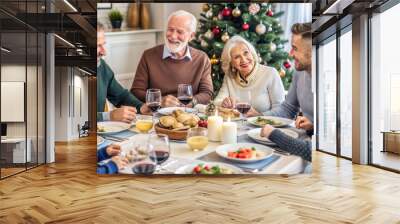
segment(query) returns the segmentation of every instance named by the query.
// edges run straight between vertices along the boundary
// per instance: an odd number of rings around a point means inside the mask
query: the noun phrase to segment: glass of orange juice
[[[187,139],[187,143],[190,149],[194,151],[199,151],[204,149],[208,144],[207,129],[203,127],[193,127],[195,128],[191,128],[188,130]]]
[[[153,127],[153,120],[152,116],[144,115],[136,115],[136,129],[141,133],[148,133]]]

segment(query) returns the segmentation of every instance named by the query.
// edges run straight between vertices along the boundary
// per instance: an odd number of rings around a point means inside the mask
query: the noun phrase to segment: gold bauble
[[[212,65],[217,64],[218,64],[219,60],[217,59],[215,53],[210,60],[210,62]]]
[[[241,14],[241,12],[239,8],[237,6],[234,10],[233,8],[232,15],[234,17],[239,17]]]
[[[215,16],[211,19],[214,21],[218,21],[219,20],[217,16]]]
[[[204,5],[203,3],[202,10],[203,12],[207,12],[210,8],[208,4],[206,2]]]
[[[284,77],[286,74],[285,70],[282,68],[281,68],[279,72],[280,77]]]
[[[221,36],[221,40],[225,43],[229,40],[230,37],[228,33],[226,32]]]

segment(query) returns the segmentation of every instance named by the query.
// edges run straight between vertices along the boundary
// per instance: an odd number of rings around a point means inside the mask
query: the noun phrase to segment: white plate
[[[101,127],[105,130],[102,132],[97,131],[98,134],[110,134],[120,132],[129,129],[131,126],[131,124],[123,123],[125,122],[105,121],[107,122],[98,122],[97,124],[97,128]]]
[[[184,111],[185,111],[185,107],[164,107],[166,108],[162,108],[157,111],[159,113],[163,115],[171,115],[173,111],[178,110],[178,109]],[[197,110],[192,108],[186,108],[186,112],[189,113],[193,113],[197,112]]]
[[[259,144],[249,143],[238,143],[236,144],[227,144],[219,146],[216,149],[216,153],[220,156],[226,159],[234,162],[243,163],[252,163],[260,161],[265,159],[273,155],[273,149],[267,146]],[[264,155],[262,156],[257,158],[251,159],[246,159],[232,158],[228,157],[228,152],[231,152],[236,151],[240,148],[251,148],[253,147],[258,151]]]
[[[262,127],[265,126],[257,123],[256,122],[257,118],[261,117],[261,118],[273,120],[277,122],[281,122],[279,124],[271,125],[274,127],[278,128],[288,126],[294,122],[295,121],[286,118],[270,116],[257,116],[255,117],[251,117],[247,119],[248,123],[249,123],[256,126]]]
[[[105,139],[102,137],[98,135],[97,136],[97,146],[102,145],[100,144],[104,143]]]
[[[209,162],[196,162],[196,163],[185,165],[179,168],[175,171],[175,174],[192,174],[193,169],[199,164],[202,164],[207,165],[210,167],[217,165],[221,168],[223,168],[228,169],[232,171],[232,174],[241,174],[243,173],[240,168],[227,164],[223,163]],[[211,174],[203,174],[206,175],[213,175]],[[227,175],[225,174],[220,174],[223,175]]]
[[[260,136],[261,128],[257,128],[248,131],[247,134],[250,138],[258,142],[265,144],[272,145],[277,145],[274,143],[269,139],[265,137]],[[280,130],[285,133],[285,134],[290,136],[294,138],[298,138],[299,136],[300,135],[296,132],[292,130],[288,129],[278,129]]]
[[[209,117],[206,115],[207,114],[202,113],[198,113],[197,115],[201,118]],[[240,117],[235,117],[230,119],[232,120],[230,121],[239,121],[240,119]],[[223,117],[223,121],[227,121],[227,118]]]

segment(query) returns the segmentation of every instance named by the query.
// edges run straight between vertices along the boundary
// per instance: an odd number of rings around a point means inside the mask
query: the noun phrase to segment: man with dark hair
[[[102,121],[106,120],[119,121],[130,123],[135,119],[137,111],[141,113],[150,113],[148,107],[139,100],[131,93],[120,85],[115,78],[113,71],[111,69],[101,57],[106,55],[105,47],[104,26],[98,23],[97,26],[97,121]],[[106,99],[118,108],[115,109],[109,112],[105,111],[106,103]]]
[[[279,116],[294,119],[300,110],[304,116],[298,116],[296,120],[296,127],[299,128],[304,129],[309,132],[312,132],[314,119],[313,118],[313,111],[314,107],[313,102],[313,95],[311,85],[312,51],[311,23],[297,23],[292,26],[292,41],[291,39],[292,48],[290,51],[290,56],[294,58],[296,72],[294,74],[291,85],[285,100],[281,106],[265,113],[265,115]]]
[[[305,116],[297,116],[295,123],[297,128],[300,128],[306,130],[308,135],[313,135],[313,111],[314,107],[313,102],[313,96],[311,84],[312,53],[312,47],[311,24],[307,23],[299,24],[300,23],[292,25],[292,48],[289,54],[294,58],[296,71],[295,73],[285,101],[277,108],[265,113],[267,115],[284,117],[294,119],[300,110]],[[286,135],[281,131],[272,127],[271,125],[265,125],[261,131],[260,135],[268,138],[275,143],[281,148],[295,155],[300,156],[307,161],[311,161],[311,142],[292,138],[292,137]]]

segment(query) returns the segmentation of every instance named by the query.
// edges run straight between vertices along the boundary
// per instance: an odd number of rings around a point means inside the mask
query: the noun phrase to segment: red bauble
[[[266,14],[271,17],[273,16],[273,11],[270,9],[269,8]]]
[[[285,61],[283,64],[286,69],[288,69],[292,66],[291,65],[289,61]]]
[[[245,23],[243,24],[242,25],[242,29],[244,30],[248,30],[250,26],[248,25],[250,24]]]
[[[229,17],[231,14],[232,10],[230,8],[226,7],[222,10],[222,15],[225,17]]]
[[[215,36],[219,35],[221,31],[221,29],[217,26],[213,28],[212,31]]]

